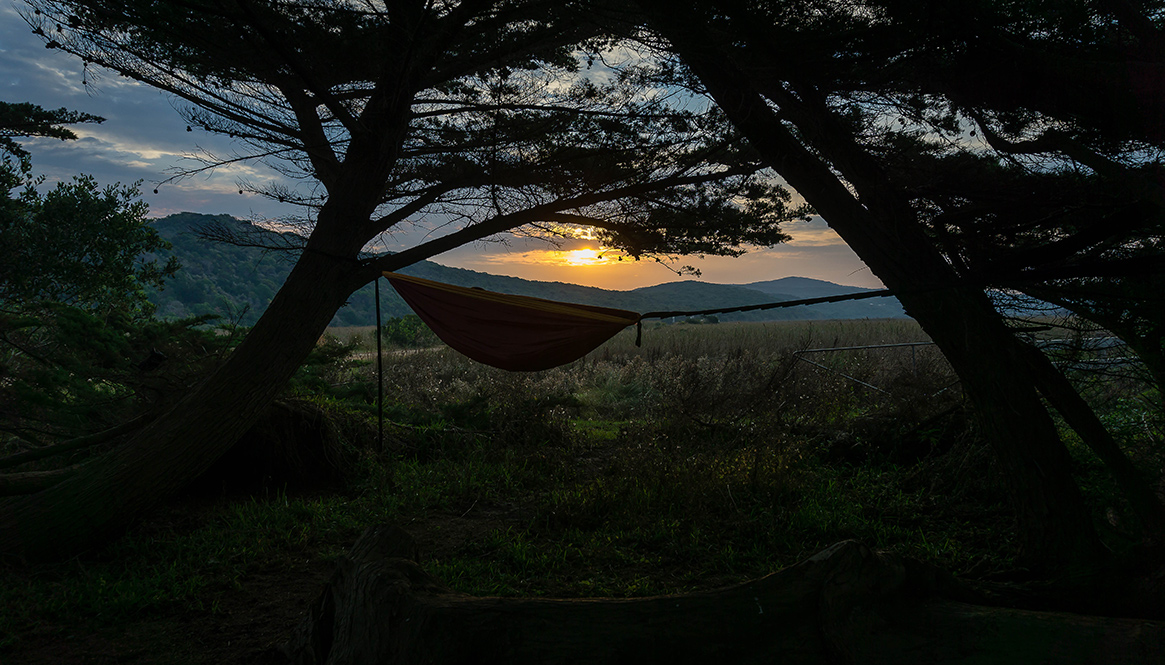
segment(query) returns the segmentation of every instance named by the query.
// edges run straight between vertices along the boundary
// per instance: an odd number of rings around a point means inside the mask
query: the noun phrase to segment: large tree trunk
[[[327,199],[319,209],[312,234],[287,279],[252,330],[220,368],[169,411],[113,451],[91,463],[65,481],[38,493],[0,503],[0,554],[36,559],[61,558],[98,544],[153,505],[183,489],[220,457],[254,424],[309,354],[338,310],[355,290],[379,274],[357,258],[367,242],[385,229],[374,214],[381,203],[412,119],[412,99],[430,69],[432,53],[424,50],[393,63],[394,74],[368,97],[341,156],[336,154],[314,109],[319,100],[289,86],[287,100],[303,125],[295,140],[302,140],[315,175],[327,191]],[[433,255],[415,247],[410,259],[397,254],[382,269],[395,269]]]
[[[905,296],[899,299],[936,343],[959,376],[977,414],[983,433],[999,460],[1017,516],[1022,560],[1031,568],[1068,576],[1087,576],[1101,560],[1102,554],[1089,513],[1073,477],[1071,460],[1054,423],[1031,379],[1025,375],[1025,351],[981,293],[953,291],[932,294],[933,302],[917,303],[918,297]]]
[[[336,312],[357,285],[353,277],[355,264],[310,251],[304,253],[261,319],[223,365],[167,414],[141,429],[135,436],[109,453],[88,464],[66,480],[38,493],[0,503],[0,553],[36,560],[67,557],[100,543],[157,502],[178,492],[223,454],[258,418],[310,352]]]
[[[1082,440],[1106,465],[1141,523],[1146,539],[1157,541],[1165,537],[1165,507],[1146,479],[1124,452],[1095,412],[1059,369],[1041,352],[1033,347],[1026,347],[1025,352],[1030,370],[1041,392]]]
[[[926,565],[876,553],[855,541],[842,542],[799,564],[754,581],[716,591],[641,599],[584,599],[576,600],[477,598],[454,592],[415,564],[414,545],[406,532],[390,526],[370,528],[344,559],[284,651],[294,665],[409,665],[589,663],[681,664],[730,663],[1035,663],[1165,663],[1165,623],[979,606],[961,602],[958,586]]]
[[[777,72],[790,63],[759,63],[746,75],[711,35],[692,33],[684,13],[651,0],[641,0],[655,23],[671,41],[719,105],[770,166],[806,198],[887,287],[895,291],[907,312],[916,319],[952,364],[983,423],[984,433],[1000,460],[1017,514],[1022,559],[1029,566],[1062,575],[1084,575],[1101,561],[1102,551],[1087,509],[1071,473],[1070,458],[1024,364],[1022,349],[982,291],[964,284],[929,239],[909,205],[872,159],[832,120],[816,92],[777,80]],[[781,115],[778,119],[758,89],[779,102]],[[839,179],[834,170],[840,171],[857,194]],[[790,122],[798,126],[798,138],[785,125]],[[829,166],[817,154],[829,158]]]

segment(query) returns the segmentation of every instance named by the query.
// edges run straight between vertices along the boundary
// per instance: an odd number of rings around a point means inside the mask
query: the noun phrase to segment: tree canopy
[[[1057,288],[1074,279],[1125,278],[1160,269],[1158,195],[1149,175],[1158,171],[1156,115],[1118,103],[1152,104],[1156,92],[1136,97],[1157,67],[1150,43],[1160,11],[1117,3],[975,3],[952,6],[891,2],[691,2],[681,5],[641,0],[647,21],[682,58],[693,87],[712,96],[768,163],[813,205],[887,286],[891,287],[956,368],[997,452],[1015,500],[1026,560],[1048,569],[1099,561],[1101,551],[1074,480],[1066,451],[1042,401],[1045,397],[1109,466],[1139,513],[1149,538],[1158,538],[1165,526],[1162,504],[1063,375],[1014,334],[983,291],[984,287]]]
[[[1149,533],[1165,533],[1165,513],[1134,467],[1060,373],[1015,335],[982,289],[986,286],[1058,288],[1073,281],[1127,276],[1159,264],[1160,177],[1159,7],[1154,3],[1021,3],[791,2],[556,2],[537,0],[364,3],[335,1],[35,2],[27,20],[55,47],[185,99],[190,125],[232,136],[252,151],[229,157],[207,156],[207,169],[231,159],[259,159],[302,181],[260,193],[303,205],[309,233],[286,284],[229,362],[174,409],[104,461],[39,494],[0,507],[0,546],[29,554],[86,544],[212,462],[283,385],[346,297],[378,274],[502,232],[569,233],[573,224],[599,228],[605,242],[634,256],[671,251],[731,253],[781,239],[780,223],[805,213],[771,175],[775,170],[826,219],[922,324],[960,374],[1009,481],[1029,563],[1059,570],[1095,566],[1103,555],[1045,398],[1111,467]],[[376,258],[360,254],[372,239],[416,224],[442,230],[406,251]],[[98,507],[82,500],[96,493],[110,497]]]
[[[72,305],[107,313],[115,311],[131,313],[148,308],[145,287],[157,286],[178,267],[173,259],[160,266],[157,261],[142,260],[142,256],[167,245],[146,222],[147,205],[138,199],[137,186],[112,185],[102,188],[89,176],[77,176],[72,182],[60,183],[43,195],[37,188],[44,180],[31,176],[31,156],[15,139],[44,136],[68,140],[76,136],[62,125],[103,121],[96,116],[65,110],[47,111],[33,104],[0,103],[0,151],[5,155],[0,177],[4,187],[4,199],[0,207],[0,265],[6,266],[0,274],[0,311],[11,314],[48,302]]]
[[[43,195],[31,186],[7,202],[7,212],[0,221],[0,262],[13,267],[0,282],[0,306],[6,311],[30,307],[36,303],[55,302],[107,313],[116,312],[130,314],[150,310],[145,289],[160,286],[179,266],[173,257],[164,263],[142,257],[167,246],[146,220],[147,205],[139,199],[137,187],[101,186],[90,176],[77,176],[72,182],[60,183]]]
[[[144,405],[155,402],[194,372],[179,370],[165,378],[147,375],[141,365],[152,354],[191,355],[185,345],[199,334],[188,330],[185,322],[159,323],[151,321],[147,287],[159,287],[178,267],[177,260],[148,259],[144,256],[169,246],[146,219],[147,208],[134,186],[100,186],[91,176],[79,175],[41,193],[42,179],[33,175],[31,154],[15,140],[31,136],[74,137],[62,124],[100,120],[84,113],[46,111],[30,104],[0,104],[7,157],[2,167],[6,188],[0,201],[0,355],[0,426],[6,450],[10,441],[36,446],[112,427],[139,414]],[[200,339],[214,348],[214,340]]]
[[[334,235],[330,224],[346,225],[344,254],[382,234],[420,223],[459,231],[458,244],[534,223],[553,233],[564,223],[598,226],[605,241],[635,256],[660,252],[736,253],[744,243],[767,245],[783,239],[777,225],[798,213],[785,205],[788,200],[716,110],[687,103],[656,87],[654,67],[636,58],[615,67],[604,62],[604,50],[613,48],[583,4],[538,2],[465,3],[203,2],[172,6],[153,3],[45,2],[29,18],[42,32],[63,23],[50,44],[167,91],[191,103],[185,112],[192,125],[233,137],[252,150],[229,158],[262,160],[302,183],[263,189],[260,194],[303,205],[309,226],[323,226],[315,241]],[[331,222],[322,207],[360,188],[368,190],[358,209],[344,215],[344,222]],[[352,163],[365,163],[372,168],[350,173]],[[223,160],[207,155],[207,169]]]
[[[779,224],[804,214],[717,109],[660,87],[653,62],[619,56],[624,46],[593,21],[590,3],[529,1],[372,3],[201,0],[183,4],[144,2],[34,2],[26,18],[49,42],[91,63],[169,92],[190,104],[185,113],[190,125],[232,136],[251,151],[230,157],[208,156],[207,168],[232,159],[259,159],[301,181],[295,186],[262,190],[262,194],[303,205],[306,234],[294,268],[262,317],[226,362],[178,405],[115,450],[47,490],[0,505],[0,549],[46,557],[93,544],[132,516],[182,486],[222,454],[281,390],[350,293],[379,275],[458,246],[512,230],[565,235],[578,223],[599,228],[606,242],[634,256],[672,252],[735,253],[748,243],[767,244],[783,239]],[[361,252],[376,237],[419,224],[436,232],[409,250],[372,257]]]
[[[46,137],[67,140],[75,139],[76,135],[64,125],[83,123],[97,123],[104,122],[103,118],[89,114],[64,109],[48,110],[32,103],[20,103],[0,102],[0,151],[3,155],[5,164],[11,167],[10,158],[16,158],[22,170],[27,171],[30,166],[30,155],[16,139],[31,137]]]

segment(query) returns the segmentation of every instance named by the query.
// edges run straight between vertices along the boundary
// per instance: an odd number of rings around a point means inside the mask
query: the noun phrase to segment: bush
[[[439,343],[438,338],[424,322],[416,314],[410,314],[403,317],[389,319],[382,327],[383,339],[388,345],[400,348],[422,348],[432,346]]]

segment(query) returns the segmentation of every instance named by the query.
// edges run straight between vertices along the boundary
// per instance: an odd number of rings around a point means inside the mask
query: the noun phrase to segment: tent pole
[[[377,363],[377,400],[378,424],[378,439],[377,448],[378,452],[383,451],[383,430],[384,426],[383,407],[383,373],[381,321],[380,292],[380,275],[374,281],[376,327],[375,328]]]

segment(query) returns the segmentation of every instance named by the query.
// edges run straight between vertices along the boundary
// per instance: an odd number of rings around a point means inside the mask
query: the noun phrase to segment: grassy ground
[[[910,321],[648,326],[640,348],[627,332],[570,367],[517,375],[475,365],[447,349],[386,356],[386,434],[382,445],[375,441],[374,366],[368,362],[321,362],[306,368],[296,386],[302,398],[324,408],[341,424],[353,465],[343,489],[291,494],[274,485],[249,495],[188,495],[157,512],[110,546],[60,565],[0,568],[0,663],[218,663],[275,661],[273,647],[289,633],[338,557],[367,525],[392,520],[417,536],[426,568],[459,590],[479,595],[644,596],[716,587],[767,574],[845,538],[923,558],[968,578],[989,579],[1012,570],[1012,523],[1003,488],[944,361],[928,346],[819,353],[810,349],[926,341]],[[1113,428],[1144,466],[1160,469],[1161,399],[1132,380],[1108,377],[1091,389]],[[1073,441],[1082,481],[1114,548],[1136,541],[1098,463]]]

